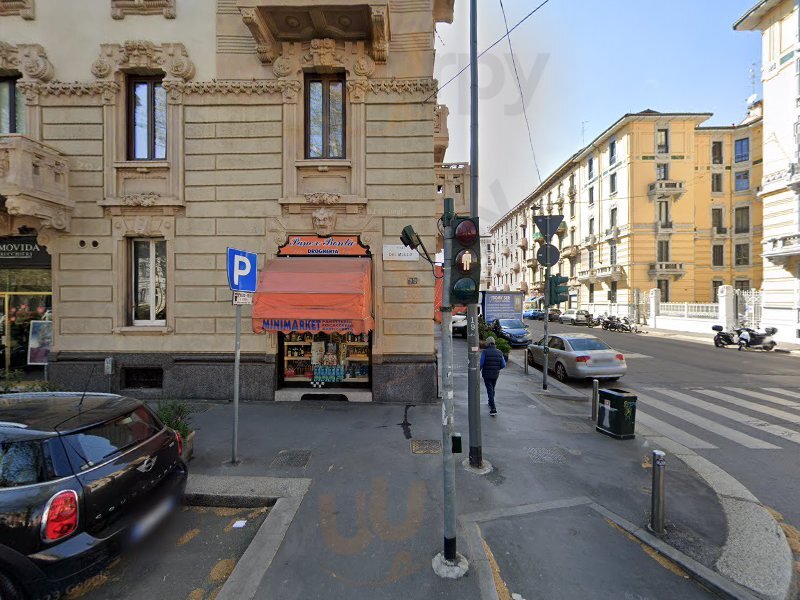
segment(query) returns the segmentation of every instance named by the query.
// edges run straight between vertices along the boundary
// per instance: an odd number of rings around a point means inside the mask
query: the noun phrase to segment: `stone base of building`
[[[49,381],[69,391],[111,392],[143,399],[169,398],[215,400],[232,400],[234,357],[232,353],[209,354],[195,353],[170,354],[152,353],[87,353],[62,352],[51,354],[48,367]],[[245,401],[274,401],[275,379],[274,355],[242,355],[240,370],[240,400]],[[112,359],[112,375],[106,375],[104,369],[106,357]]]
[[[762,310],[761,325],[761,329],[768,327],[774,327],[778,329],[777,333],[774,337],[779,344],[782,342],[795,344],[800,343],[800,323],[798,323],[798,313],[796,309],[786,308],[778,308],[766,306]]]
[[[167,398],[232,401],[234,356],[226,353],[214,354],[192,353],[172,354],[150,353],[93,353],[59,352],[50,354],[48,369],[48,380],[67,391],[82,391],[115,393],[143,399]],[[401,355],[397,356],[384,356],[381,363],[373,365],[372,401],[378,403],[422,404],[438,402],[438,371],[435,355]],[[275,401],[277,381],[275,355],[248,355],[241,355],[240,380],[240,401]],[[105,361],[108,357],[112,359],[112,374],[105,375]]]

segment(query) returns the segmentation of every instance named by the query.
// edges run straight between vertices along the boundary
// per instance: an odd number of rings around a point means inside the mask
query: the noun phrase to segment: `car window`
[[[545,345],[544,344],[544,338],[542,338],[536,342],[536,345],[541,346]]]
[[[41,440],[23,440],[9,441],[0,441],[0,488],[7,488],[38,483],[46,481],[51,477],[52,469],[49,459],[45,451]]]
[[[549,344],[548,344],[550,348],[558,350],[564,350],[565,348],[563,341],[559,338],[554,337],[549,340]]]
[[[512,319],[501,319],[500,324],[502,327],[514,329],[521,329],[525,327],[520,320]]]
[[[84,470],[109,459],[129,448],[138,444],[148,439],[160,431],[161,426],[150,412],[145,407],[141,406],[130,413],[115,419],[76,433],[64,436],[65,443],[73,450],[79,459],[80,464],[76,465],[76,469]]]
[[[577,351],[606,350],[611,349],[604,341],[594,338],[575,338],[569,339],[569,343],[572,348]]]

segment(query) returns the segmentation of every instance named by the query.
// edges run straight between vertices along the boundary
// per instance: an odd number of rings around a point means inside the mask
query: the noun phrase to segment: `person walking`
[[[490,416],[495,417],[497,413],[495,402],[495,388],[501,370],[506,367],[506,361],[501,351],[496,348],[496,340],[492,337],[487,337],[486,342],[487,346],[482,352],[480,360],[480,368],[486,389],[490,411]]]

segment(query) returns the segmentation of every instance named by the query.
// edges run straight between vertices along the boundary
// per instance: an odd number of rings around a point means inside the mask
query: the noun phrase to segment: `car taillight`
[[[624,356],[625,355],[617,353],[619,354],[616,354],[616,359],[620,361],[625,361]]]
[[[591,357],[587,356],[579,356],[575,358],[576,363],[588,363]]]
[[[182,437],[180,433],[176,430],[175,431],[176,439],[178,446],[178,452],[179,456],[182,456]]]
[[[77,493],[73,490],[65,490],[54,495],[47,503],[43,517],[42,536],[45,542],[53,542],[70,535],[77,529],[79,512]]]

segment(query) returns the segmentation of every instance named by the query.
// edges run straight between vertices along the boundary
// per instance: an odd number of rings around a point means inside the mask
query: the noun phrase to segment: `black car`
[[[179,502],[186,484],[187,468],[181,456],[183,443],[178,433],[162,424],[151,409],[135,399],[107,394],[55,393],[0,394],[0,598],[7,599],[57,597],[76,583],[99,572],[112,559],[150,532]]]

